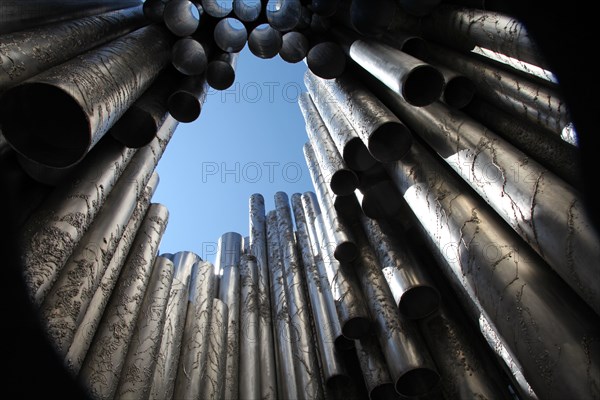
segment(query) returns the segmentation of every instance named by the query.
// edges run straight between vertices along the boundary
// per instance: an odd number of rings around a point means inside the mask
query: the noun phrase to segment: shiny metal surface
[[[217,23],[214,29],[214,39],[216,44],[222,51],[230,53],[236,53],[241,51],[244,47],[248,39],[248,33],[243,23],[234,18],[224,18]]]
[[[200,21],[202,9],[191,1],[187,0],[169,0],[166,4],[163,11],[163,21],[170,32],[177,36],[182,37],[192,35],[198,28]]]
[[[171,58],[171,63],[181,74],[189,76],[199,75],[205,72],[208,64],[208,56],[204,45],[197,40],[191,37],[185,37],[177,40],[172,47]]]
[[[370,400],[378,400],[399,399],[399,396],[395,389],[394,384],[390,376],[388,368],[377,339],[375,335],[368,335],[356,341],[356,352],[368,394]]]
[[[189,76],[183,79],[175,90],[168,99],[168,109],[170,114],[178,121],[187,123],[195,121],[200,115],[204,102],[206,99],[208,89],[205,75],[199,75],[197,76]]]
[[[302,33],[294,31],[283,33],[282,40],[282,46],[279,52],[279,56],[285,61],[291,63],[296,63],[302,61],[306,56],[309,50],[309,42],[306,36]]]
[[[268,0],[266,6],[266,15],[269,25],[273,28],[279,31],[289,31],[296,27],[300,19],[301,13],[301,4],[300,0]]]
[[[237,18],[245,22],[251,22],[257,20],[261,14],[262,8],[262,4],[261,0],[233,0],[233,11]]]
[[[221,54],[214,55],[208,65],[206,76],[207,83],[213,88],[219,90],[224,90],[230,87],[235,81],[237,61],[240,53],[219,53]]]
[[[209,347],[209,353],[207,358],[206,373],[203,377],[200,387],[201,393],[200,398],[208,400],[218,400],[223,398],[224,382],[223,376],[225,372],[227,353],[227,333],[228,309],[226,304],[216,297],[213,301],[213,308],[210,326]]]
[[[250,32],[248,38],[248,47],[252,54],[260,58],[267,59],[275,57],[282,48],[283,42],[281,33],[267,24],[260,24]]]
[[[336,42],[330,41],[323,41],[310,47],[310,49],[307,54],[306,59],[309,70],[315,75],[323,79],[331,79],[336,78],[342,75],[346,68],[346,57],[343,50]]]
[[[260,346],[255,345],[260,341],[260,326],[259,313],[260,309],[259,300],[258,282],[259,278],[257,261],[255,256],[242,254],[240,264],[240,327],[239,398],[243,400],[253,400],[261,398],[261,362]]]
[[[231,13],[233,9],[234,0],[201,0],[202,7],[206,13],[213,17],[217,18],[221,18],[225,17]]]

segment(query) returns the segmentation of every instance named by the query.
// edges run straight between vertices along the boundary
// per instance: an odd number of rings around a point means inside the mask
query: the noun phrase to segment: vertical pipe
[[[154,265],[153,270],[138,317],[135,330],[131,339],[126,357],[115,394],[116,399],[146,399],[148,396],[162,336],[168,298],[173,276],[173,263],[165,257],[157,257]]]
[[[168,108],[169,112],[174,118],[180,122],[188,123],[194,121],[200,116],[207,94],[207,85],[205,75],[198,75],[196,76],[189,76],[183,79],[175,90],[168,99]]]
[[[261,0],[233,0],[233,11],[237,18],[245,22],[252,22],[258,19],[261,14],[262,8],[262,4]]]
[[[201,3],[203,8],[206,13],[213,17],[217,18],[221,18],[225,17],[231,13],[233,9],[233,0],[202,0]]]
[[[108,304],[92,343],[83,363],[79,376],[88,386],[91,396],[96,399],[110,399],[114,396],[138,315],[141,307],[145,291],[149,281],[161,238],[167,223],[168,213],[167,208],[159,204],[152,204],[149,210],[132,246],[133,251],[129,255],[125,263],[124,269]]]
[[[261,387],[260,383],[261,377],[260,353],[259,336],[259,304],[258,281],[258,269],[256,257],[249,255],[242,255],[240,265],[240,284],[241,288],[240,295],[240,361],[239,368],[240,372],[239,385],[239,398],[242,400],[256,400],[261,398]]]
[[[222,300],[215,298],[212,301],[213,310],[210,325],[210,329],[208,353],[206,367],[206,372],[203,377],[200,387],[200,398],[204,400],[218,400],[223,399],[224,383],[223,377],[225,373],[227,353],[228,307]]]
[[[239,53],[220,53],[212,58],[208,65],[206,77],[209,85],[215,89],[220,90],[224,90],[230,87],[235,82],[236,70]]]
[[[388,368],[377,339],[375,335],[368,335],[356,341],[356,352],[365,383],[368,392],[369,400],[378,400],[399,399],[400,397],[396,391],[394,383],[391,378],[389,373]]]
[[[262,195],[258,194],[254,194],[250,196],[249,205],[249,214],[250,254],[256,257],[256,261],[258,269],[258,291],[259,313],[259,337],[260,367],[261,375],[260,379],[261,395],[261,400],[275,400],[277,392],[276,371],[271,313],[269,272],[267,254],[267,248],[264,199]]]
[[[248,42],[248,47],[252,54],[260,58],[267,59],[275,57],[281,49],[283,43],[281,33],[267,24],[261,24],[255,28],[249,33]]]

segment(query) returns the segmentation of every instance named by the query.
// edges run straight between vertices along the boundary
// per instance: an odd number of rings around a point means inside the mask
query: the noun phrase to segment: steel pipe
[[[134,211],[124,230],[112,257],[109,262],[100,282],[90,301],[86,312],[74,333],[72,342],[64,358],[66,367],[74,376],[78,374],[87,352],[90,346],[105,309],[137,233],[145,216],[150,203],[159,181],[158,175],[155,171],[150,179],[142,195],[138,200]]]
[[[41,164],[17,153],[15,155],[19,166],[30,178],[39,183],[50,186],[58,186],[68,178],[77,168],[77,164],[64,168],[56,168]]]
[[[207,94],[207,85],[205,75],[200,75],[196,76],[189,76],[183,79],[179,86],[171,95],[168,99],[168,108],[169,112],[174,118],[180,122],[188,123],[194,121],[200,116]]]
[[[214,39],[216,44],[222,51],[230,53],[238,53],[243,49],[248,39],[248,35],[245,25],[235,18],[224,18],[217,23],[214,29]]]
[[[208,62],[208,56],[204,45],[197,40],[191,37],[184,37],[175,42],[172,48],[172,64],[181,74],[189,76],[199,75],[205,72]]]
[[[157,257],[153,269],[137,320],[136,326],[130,341],[129,346],[115,394],[115,398],[119,399],[130,398],[138,398],[142,399],[148,397],[156,360],[160,346],[166,314],[166,308],[173,276],[173,263],[165,257]]]
[[[216,265],[215,265],[217,272],[228,266],[234,266],[239,267],[242,247],[242,237],[239,233],[233,232],[227,232],[219,238],[217,246]],[[226,290],[227,285],[223,286]],[[230,308],[228,312],[232,312]]]
[[[163,23],[164,19],[163,19],[165,7],[169,0],[145,0],[143,4],[143,12],[145,17],[149,20],[154,23],[159,23],[157,24]]]
[[[440,100],[450,107],[461,109],[465,107],[473,100],[476,89],[471,79],[457,72],[443,66],[435,65],[436,69],[441,72],[444,78],[444,82],[443,91],[440,97]]]
[[[307,54],[306,59],[309,70],[315,75],[323,79],[333,79],[342,75],[346,68],[346,56],[343,50],[336,42],[330,41],[324,41],[311,47]]]
[[[308,28],[309,30],[312,19],[312,15],[313,13],[310,8],[306,5],[302,5],[301,8],[299,20],[295,27],[294,26],[294,31],[306,33]]]
[[[207,83],[213,88],[219,90],[224,90],[230,87],[235,81],[237,61],[240,53],[222,53],[213,57],[211,61],[209,62],[206,75]]]
[[[151,386],[149,398],[157,400],[172,398],[175,387],[186,318],[193,266],[200,258],[192,252],[183,251],[175,254],[173,258],[174,274],[167,305],[165,321],[162,338]]]
[[[213,305],[210,327],[209,346],[206,367],[206,372],[203,377],[200,387],[201,393],[199,398],[207,400],[218,400],[223,398],[224,382],[223,376],[225,372],[227,353],[227,333],[228,309],[226,304],[218,298],[212,299]]]
[[[108,12],[103,14],[44,26],[1,36],[0,59],[0,93],[9,88],[52,67],[62,63],[80,54],[123,35],[142,26],[146,23],[143,16],[141,6],[138,6],[122,10]]]
[[[281,49],[283,42],[281,33],[267,24],[260,24],[250,32],[248,39],[248,47],[252,54],[260,58],[267,59],[275,57]]]
[[[75,2],[66,2],[63,0],[46,0],[31,2],[25,2],[21,0],[4,0],[2,6],[2,12],[0,16],[0,34],[29,29],[41,25],[60,21],[87,17],[111,11],[140,5],[142,0],[83,0]]]
[[[315,75],[307,72],[304,77],[304,82],[312,99],[332,138],[338,150],[348,167],[356,171],[363,171],[373,166],[377,162],[373,157],[351,124],[321,82]]]
[[[352,195],[340,196],[335,195],[333,198],[334,207],[338,214],[339,215],[344,218],[350,220],[356,217],[361,211],[361,205],[358,203],[357,198],[353,193]]]
[[[279,56],[285,61],[289,63],[296,63],[302,61],[306,56],[309,50],[309,42],[306,36],[302,33],[293,31],[283,34],[282,39],[282,46],[279,52]]]
[[[388,179],[383,179],[377,182],[372,183],[367,187],[362,187],[356,190],[354,193],[358,200],[363,214],[369,218],[379,220],[395,217],[402,210],[401,203],[401,196],[398,192],[394,184]]]
[[[390,376],[387,365],[377,339],[374,335],[368,335],[356,341],[356,352],[368,394],[369,400],[377,400],[398,399],[399,396],[395,389],[395,385]]]
[[[262,4],[261,0],[233,0],[233,11],[239,20],[246,22],[251,22],[256,21],[259,17],[261,13],[262,9]]]
[[[157,26],[148,26],[115,40],[108,44],[76,57],[8,90],[0,100],[0,120],[3,126],[3,133],[10,144],[25,156],[38,162],[56,167],[65,167],[80,161],[87,153],[149,86],[168,61],[170,40],[165,30]]]
[[[209,349],[210,325],[213,308],[213,301],[217,292],[217,280],[215,274],[215,269],[212,263],[203,261],[195,261],[190,286],[189,300],[187,306],[185,325],[181,345],[181,352],[173,396],[174,399],[201,399],[201,382],[205,371]]]
[[[347,195],[352,193],[358,187],[358,178],[354,172],[347,167],[336,147],[316,107],[308,93],[301,93],[298,99],[298,103],[306,124],[306,131],[311,142],[316,155],[318,164],[324,179],[333,193],[339,195]]]
[[[167,224],[168,214],[167,208],[159,204],[151,204],[132,246],[133,251],[129,254],[118,282],[108,303],[97,331],[79,373],[79,377],[85,382],[92,397],[96,399],[113,399],[134,330],[137,317],[141,308],[144,294],[149,282],[160,241]],[[107,353],[106,349],[112,350]]]
[[[277,394],[275,355],[271,313],[269,273],[267,254],[265,215],[265,208],[263,195],[258,194],[252,194],[249,200],[249,218],[250,254],[256,257],[256,261],[258,270],[258,296],[259,318],[259,343],[258,343],[260,358],[260,387],[261,399],[269,400],[275,398]]]
[[[211,16],[217,18],[223,18],[229,15],[233,10],[233,6],[234,0],[201,0],[202,6],[205,12]]]
[[[203,9],[189,0],[169,0],[165,6],[163,12],[163,21],[170,32],[177,36],[181,37],[190,36],[198,29]]]
[[[301,14],[301,4],[300,0],[268,0],[266,6],[266,15],[269,25],[274,29],[281,31],[288,31],[294,29],[300,20]]]

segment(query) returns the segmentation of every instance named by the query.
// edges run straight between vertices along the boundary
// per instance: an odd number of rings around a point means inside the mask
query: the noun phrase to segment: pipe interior
[[[275,29],[281,31],[286,31],[294,29],[297,24],[299,23],[301,14],[301,4],[299,0],[269,0],[266,7],[266,15],[270,25]]]
[[[377,161],[373,157],[361,139],[357,138],[354,138],[347,142],[344,148],[343,155],[344,160],[349,168],[356,171],[364,171],[369,169],[376,165]]]
[[[279,52],[282,46],[282,34],[268,25],[270,24],[261,24],[254,29],[250,34],[248,40],[248,45],[251,52],[258,57],[265,59],[275,57]]]
[[[140,148],[150,143],[156,136],[159,126],[156,120],[151,113],[133,105],[115,124],[110,131],[111,135],[120,142],[131,148]]]
[[[295,63],[301,61],[305,58],[309,49],[309,44],[308,40],[305,35],[299,32],[288,32],[283,35],[282,40],[282,45],[281,49],[279,53],[281,58],[286,62]]]
[[[337,171],[332,175],[331,180],[330,186],[333,192],[338,195],[351,195],[358,186],[358,178],[354,172],[348,169],[342,169]]]
[[[184,38],[177,41],[174,45],[172,51],[172,64],[181,73],[188,76],[199,75],[205,71],[208,62],[206,52],[203,45],[199,42],[191,38]]]
[[[230,14],[233,9],[233,0],[202,0],[202,5],[205,12],[211,16],[218,18],[222,18]]]
[[[233,53],[241,51],[244,47],[248,39],[248,34],[246,28],[242,22],[234,18],[225,18],[218,22],[214,30],[214,38],[215,42],[220,49],[226,52],[233,52]]]
[[[440,381],[440,375],[435,371],[428,368],[415,368],[403,374],[397,381],[395,386],[398,393],[404,396],[414,397],[417,396],[424,395],[432,391]]]
[[[440,302],[440,296],[438,291],[434,287],[424,285],[420,286],[416,286],[409,289],[404,293],[402,295],[399,301],[399,308],[401,313],[411,319],[421,319],[431,314],[439,308]]]
[[[371,322],[369,319],[362,317],[355,317],[349,319],[342,327],[342,332],[345,337],[352,339],[359,339],[364,336],[368,334],[371,329]]]
[[[199,26],[200,14],[198,7],[188,0],[171,0],[164,8],[163,16],[165,24],[170,31],[174,34],[181,37],[193,34]]]
[[[334,252],[334,257],[341,262],[349,262],[354,260],[358,255],[358,248],[354,242],[346,241],[348,242],[343,242],[339,244],[336,248]]]
[[[452,107],[459,108],[465,107],[470,103],[474,96],[475,92],[475,87],[473,83],[469,78],[462,76],[457,76],[446,83],[443,94],[443,98],[445,103]]]
[[[233,5],[233,10],[236,16],[241,20],[245,22],[251,22],[257,20],[262,10],[262,5],[261,0],[234,0]]]
[[[338,336],[334,341],[335,348],[339,351],[350,350],[355,348],[355,345],[354,340],[351,339],[342,335]]]
[[[444,79],[442,74],[434,67],[427,65],[421,65],[412,70],[407,77],[403,85],[402,92],[403,98],[411,105],[420,107],[430,104],[439,99],[443,91],[444,85]]]
[[[412,142],[412,135],[409,129],[404,125],[395,121],[388,121],[379,126],[370,136],[368,146],[370,152],[374,158],[381,162],[387,162],[396,161],[402,158],[410,149]]]
[[[230,87],[234,83],[235,79],[235,71],[232,66],[228,62],[221,60],[217,60],[209,62],[207,69],[207,81],[209,85],[215,89],[220,90],[224,90]]]
[[[346,65],[346,56],[340,46],[333,42],[323,42],[312,47],[307,54],[307,65],[312,72],[319,77],[325,79],[332,79],[340,76],[344,72]]]
[[[176,119],[181,122],[192,122],[199,117],[201,110],[201,105],[197,97],[192,93],[185,91],[177,91],[170,96],[168,100],[168,105],[169,113]]]

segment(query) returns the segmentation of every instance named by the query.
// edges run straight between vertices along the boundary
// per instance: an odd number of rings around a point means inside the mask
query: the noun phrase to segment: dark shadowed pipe
[[[143,12],[145,17],[149,20],[154,23],[158,23],[159,24],[164,22],[163,16],[165,7],[169,0],[145,0],[143,4]]]
[[[76,57],[8,90],[0,101],[0,121],[3,126],[3,133],[9,143],[22,154],[40,163],[56,167],[65,167],[80,161],[87,153],[150,85],[169,60],[170,41],[168,33],[160,26],[148,26],[113,41],[101,47]]]
[[[312,12],[321,16],[328,17],[334,15],[337,10],[340,0],[311,0],[311,6]]]
[[[377,339],[375,335],[368,335],[363,338],[356,341],[356,353],[368,394],[370,400],[388,400],[401,399],[395,389],[394,384],[390,376],[388,368]]]
[[[341,76],[346,67],[346,56],[343,50],[336,42],[330,41],[324,41],[311,47],[307,54],[306,58],[308,67],[312,73],[321,78],[326,79],[332,79]]]
[[[339,196],[335,195],[333,198],[334,207],[338,214],[344,218],[350,220],[354,219],[362,211],[359,203],[354,193],[350,195]]]
[[[234,0],[201,0],[202,7],[207,14],[213,17],[218,18],[223,18],[229,15],[233,10],[233,6]]]
[[[444,66],[439,65],[435,65],[435,67],[443,76],[445,84],[444,82],[443,92],[440,97],[440,100],[452,108],[461,109],[465,107],[473,100],[476,89],[472,80],[464,75]]]
[[[15,154],[19,165],[28,176],[37,182],[50,186],[56,186],[67,179],[72,172],[77,169],[77,164],[64,168],[57,168],[41,164],[22,155],[17,153]]]
[[[203,377],[200,387],[201,393],[199,398],[205,400],[219,400],[223,398],[224,384],[223,376],[225,372],[227,353],[227,335],[228,307],[222,300],[215,298],[213,302],[212,318],[210,324],[210,331],[206,373]]]
[[[373,183],[367,187],[362,187],[354,192],[360,204],[363,214],[369,218],[378,220],[395,217],[401,210],[401,196],[393,184],[389,179],[384,179]]]
[[[380,0],[375,8],[370,0],[353,0],[350,9],[350,22],[354,30],[363,35],[367,36],[377,36],[384,32],[390,24],[398,6],[396,0]]]
[[[186,37],[180,39],[175,42],[172,48],[172,65],[182,74],[188,76],[199,75],[205,72],[208,62],[208,56],[205,46],[199,41],[191,37]]]
[[[282,46],[279,52],[280,57],[285,61],[289,63],[296,63],[302,61],[307,55],[309,48],[309,41],[303,33],[293,31],[283,34],[282,39]]]
[[[202,8],[199,6],[188,0],[170,0],[165,6],[163,13],[163,20],[168,29],[176,36],[183,37],[191,35],[198,29],[202,15]]]
[[[329,18],[324,16],[321,16],[313,12],[311,19],[309,30],[312,32],[320,34],[325,33],[331,28],[331,22]]]
[[[250,51],[256,56],[260,58],[267,59],[275,57],[279,52],[283,43],[281,33],[267,24],[260,24],[250,32],[248,40],[248,46]]]
[[[300,0],[268,0],[266,7],[266,15],[269,25],[274,29],[281,31],[288,31],[295,28],[299,21],[301,16],[301,4]]]
[[[386,32],[381,38],[382,42],[387,44],[417,58],[421,59],[427,50],[427,42],[419,35],[402,31]]]
[[[214,39],[216,44],[223,52],[236,53],[243,49],[248,39],[248,33],[246,27],[238,20],[234,18],[224,18],[217,23],[214,29]]]
[[[221,53],[212,57],[212,58],[208,65],[206,76],[207,82],[212,88],[219,90],[224,90],[230,87],[235,81],[237,61],[240,53]]]
[[[99,14],[113,10],[117,10],[140,5],[142,0],[85,0],[75,1],[53,0],[24,1],[20,0],[4,0],[2,3],[2,11],[0,14],[0,34],[33,28],[39,25],[47,24],[59,21],[86,17]]]
[[[247,22],[252,22],[258,19],[261,13],[262,9],[262,4],[261,0],[233,0],[233,11],[237,18],[242,21]]]
[[[56,65],[60,64],[99,45],[112,40],[146,24],[140,5],[124,10],[114,11],[99,15],[47,25],[29,30],[6,34],[1,37],[0,58],[0,93],[9,88]]]
[[[171,95],[168,100],[168,110],[171,115],[180,122],[188,123],[197,119],[200,115],[207,93],[207,85],[205,75],[184,77],[179,86]]]

